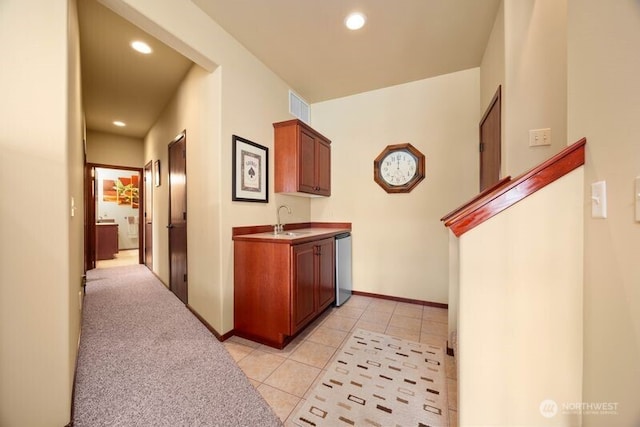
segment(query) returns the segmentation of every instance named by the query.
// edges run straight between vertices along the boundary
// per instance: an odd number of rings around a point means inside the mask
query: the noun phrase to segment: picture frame
[[[268,203],[268,148],[234,134],[232,140],[232,163],[232,200],[248,202]]]
[[[154,183],[157,188],[161,185],[161,167],[160,160],[156,160],[154,163],[154,171],[153,169],[154,177]]]

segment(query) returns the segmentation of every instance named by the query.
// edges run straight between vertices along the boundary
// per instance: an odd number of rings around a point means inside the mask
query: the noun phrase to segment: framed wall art
[[[268,148],[233,134],[232,143],[233,141],[232,188],[232,200],[236,201],[257,202],[268,203]]]

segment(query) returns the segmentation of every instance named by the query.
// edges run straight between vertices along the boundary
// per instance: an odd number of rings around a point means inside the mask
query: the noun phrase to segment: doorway
[[[152,161],[150,161],[145,165],[144,172],[144,216],[143,214],[144,222],[144,264],[153,272],[153,200],[153,176]]]
[[[142,240],[138,237],[142,235],[142,222],[139,220],[144,198],[140,186],[142,175],[142,169],[120,166],[96,164],[87,164],[86,207],[86,218],[87,230],[85,242],[86,258],[86,269],[135,264],[142,263]]]
[[[480,141],[480,192],[492,186],[498,182],[500,178],[501,156],[501,85],[497,90],[481,120],[479,125]]]
[[[169,164],[168,168],[169,176],[169,223],[167,227],[169,232],[169,255],[170,289],[184,304],[188,303],[187,247],[187,204],[186,181],[186,131],[184,131],[169,144]]]

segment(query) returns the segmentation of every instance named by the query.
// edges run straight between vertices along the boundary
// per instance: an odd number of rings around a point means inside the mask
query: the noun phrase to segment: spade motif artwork
[[[232,201],[259,202],[268,203],[268,148],[233,134],[232,143],[233,141],[232,192]]]

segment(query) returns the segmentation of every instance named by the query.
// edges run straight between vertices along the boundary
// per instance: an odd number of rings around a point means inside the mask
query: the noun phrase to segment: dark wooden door
[[[292,289],[292,329],[294,333],[310,319],[315,313],[315,292],[314,288],[315,278],[315,273],[314,269],[316,254],[316,246],[314,242],[306,244],[296,245],[292,247],[293,280]]]
[[[168,226],[169,236],[170,289],[183,303],[188,304],[187,247],[187,205],[186,182],[186,136],[183,132],[174,142],[169,145],[169,164],[168,168],[169,176],[169,222]]]
[[[498,182],[500,178],[501,148],[501,86],[499,86],[479,124],[480,136],[480,192],[492,186]]]
[[[85,272],[96,267],[96,190],[95,167],[89,164],[85,164],[85,216],[84,220],[85,224]]]
[[[317,272],[318,306],[318,311],[322,311],[335,300],[335,247],[334,238],[326,239],[316,242],[317,258]]]
[[[144,235],[144,242],[143,246],[144,256],[144,263],[151,271],[153,268],[153,250],[152,246],[153,242],[153,231],[152,227],[153,221],[153,199],[152,195],[153,191],[153,181],[152,160],[145,165],[144,172],[144,227],[143,231]]]

